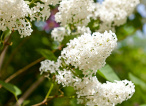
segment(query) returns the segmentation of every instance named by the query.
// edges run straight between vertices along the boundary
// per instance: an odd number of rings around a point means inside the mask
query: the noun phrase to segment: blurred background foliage
[[[51,80],[49,80],[42,75],[40,75],[39,69],[41,61],[45,59],[55,60],[59,56],[62,49],[64,45],[60,45],[52,40],[50,35],[52,28],[60,26],[54,20],[54,15],[57,11],[57,9],[52,7],[52,14],[49,19],[45,22],[34,22],[33,27],[34,30],[31,36],[24,38],[20,38],[19,32],[12,32],[7,49],[5,53],[3,62],[0,63],[3,67],[0,67],[0,80],[8,82],[15,85],[22,90],[22,94],[18,96],[18,100],[24,99],[23,106],[30,106],[37,103],[43,101],[47,93],[50,88],[52,83],[55,83]],[[117,106],[146,106],[146,0],[142,0],[141,3],[137,7],[134,13],[128,18],[127,23],[121,26],[116,28],[116,32],[118,39],[118,45],[111,55],[107,58],[107,62],[121,80],[126,79],[130,80],[134,82],[136,86],[136,91],[132,98]],[[72,87],[66,87],[64,88],[60,85],[54,84],[53,88],[50,95],[51,96],[56,95],[52,98],[44,105],[51,106],[83,106],[77,104],[76,98],[74,97],[75,93]],[[0,90],[0,106],[14,106],[16,102],[15,98],[12,94],[2,87]],[[98,79],[104,82],[107,81],[99,76]],[[12,75],[17,75],[12,78],[11,80],[10,76]],[[98,0],[99,3],[102,0]],[[65,95],[63,96],[57,96],[59,95]],[[4,33],[9,33],[8,31]]]

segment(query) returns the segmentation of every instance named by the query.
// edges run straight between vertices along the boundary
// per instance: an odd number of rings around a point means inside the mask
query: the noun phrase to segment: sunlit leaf
[[[12,84],[3,82],[4,81],[0,81],[0,84],[6,89],[12,93],[16,96],[20,95],[21,94],[21,90],[16,86]]]
[[[146,91],[146,83],[139,78],[138,78],[131,73],[129,73],[129,77],[131,81],[137,85],[139,85],[142,89]]]
[[[143,105],[138,105],[141,106],[146,106],[146,104],[141,104]]]
[[[45,49],[37,49],[38,52],[44,57],[50,60],[56,60],[57,59],[55,55],[54,55],[52,51]]]
[[[107,80],[113,82],[115,80],[121,81],[120,80],[120,79],[109,65],[105,65],[104,67],[97,71],[97,75],[98,74]]]

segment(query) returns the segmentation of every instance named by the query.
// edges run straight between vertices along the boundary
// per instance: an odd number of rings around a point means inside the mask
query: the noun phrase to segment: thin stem
[[[10,81],[14,78],[28,69],[41,61],[45,59],[46,58],[42,57],[38,59],[28,65],[23,68],[19,70],[15,73],[9,77],[5,80],[6,83]]]
[[[41,102],[34,105],[32,106],[39,106],[46,103],[48,99],[49,97],[49,99],[53,99],[55,97],[53,96],[49,96],[54,86],[54,84],[52,83],[50,88],[44,100]]]
[[[45,100],[47,100],[54,86],[54,84],[52,83],[50,88],[45,98]]]
[[[5,48],[10,44],[8,43],[11,37],[12,33],[5,39],[5,40],[3,44],[4,44],[4,45],[1,52],[0,51],[0,56],[2,53],[4,49],[5,51]]]
[[[21,49],[22,45],[31,37],[27,37],[14,49],[9,57],[8,62],[7,60],[3,67],[4,70],[6,70],[9,64],[14,57],[16,53],[19,49],[20,47]]]
[[[8,43],[11,37],[12,32],[5,40],[3,46],[2,51],[0,51],[0,72],[2,67],[2,66],[6,52],[8,47],[9,43]]]
[[[25,93],[21,96],[16,104],[16,106],[21,105],[26,98],[40,85],[44,80],[45,78],[43,76],[41,77],[27,89]]]
[[[19,106],[21,106],[18,101],[18,98],[15,94],[15,98]]]

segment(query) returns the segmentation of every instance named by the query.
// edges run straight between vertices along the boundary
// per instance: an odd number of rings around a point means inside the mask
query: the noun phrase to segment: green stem
[[[47,100],[54,86],[54,84],[52,83],[50,88],[45,98],[45,100]]]
[[[36,0],[32,0],[31,3],[34,3],[35,1]]]
[[[52,99],[56,96],[49,96],[54,86],[54,84],[52,83],[50,88],[45,98],[42,102],[32,105],[33,106],[40,106],[46,103],[48,98],[51,99]]]
[[[16,95],[15,94],[15,98],[19,106],[21,106],[18,101],[18,99]]]

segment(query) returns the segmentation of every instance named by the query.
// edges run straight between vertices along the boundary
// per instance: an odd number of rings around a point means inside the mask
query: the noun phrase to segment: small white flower
[[[96,73],[96,71],[105,65],[105,61],[108,56],[110,55],[112,50],[116,47],[117,43],[117,39],[115,34],[110,31],[109,33],[107,32],[106,32],[102,34],[97,32],[92,34],[86,34],[82,35],[79,37],[72,40],[71,39],[69,44],[68,42],[66,49],[65,47],[61,53],[61,57],[59,58],[63,58],[65,61],[65,63],[69,65],[70,64],[76,68],[79,67],[80,70],[83,70],[83,74],[87,75],[92,71],[86,71],[89,70],[93,70],[92,74],[93,73]]]
[[[23,37],[31,35],[32,30],[30,24],[30,23],[24,18],[29,16],[27,15],[31,13],[29,12],[31,12],[29,7],[25,2],[24,0],[0,0],[0,30],[4,31],[8,29],[7,28],[11,30],[18,30],[18,31],[21,36],[21,37],[25,36]]]
[[[60,12],[56,13],[55,18],[56,21],[61,23],[62,26],[64,26],[68,24],[74,24],[76,26],[86,26],[90,20],[88,16],[90,15],[88,14],[91,14],[93,9],[92,6],[93,0],[62,0],[60,3],[60,5],[58,9],[60,10],[58,11]]]

